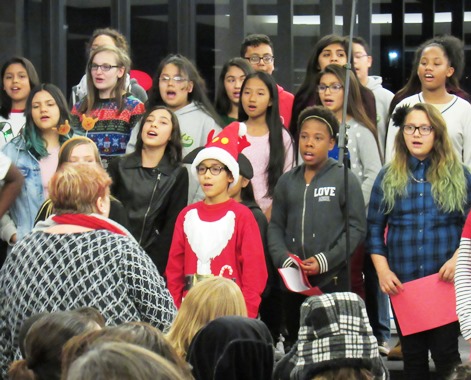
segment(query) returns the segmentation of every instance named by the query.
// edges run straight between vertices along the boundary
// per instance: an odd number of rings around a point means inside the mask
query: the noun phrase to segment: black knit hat
[[[379,354],[377,341],[373,334],[368,318],[364,302],[359,296],[353,293],[343,292],[345,293],[334,293],[311,297],[305,300],[301,307],[300,329],[298,335],[298,340],[289,353],[278,363],[275,378],[284,379],[310,379],[314,376],[326,370],[344,367],[361,368],[369,370],[376,376],[382,376],[384,372],[384,367]]]

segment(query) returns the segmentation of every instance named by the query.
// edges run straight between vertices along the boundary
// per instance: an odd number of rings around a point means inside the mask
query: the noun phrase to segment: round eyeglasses
[[[251,64],[259,64],[262,59],[265,64],[269,64],[273,63],[275,57],[270,55],[259,56],[257,55],[253,55],[249,57],[245,57],[245,59],[249,60]]]
[[[101,71],[106,72],[110,71],[113,68],[117,68],[120,66],[114,65],[104,64],[100,65],[96,64],[91,64],[90,66],[90,70],[93,71],[98,71],[98,69],[101,69]]]
[[[340,91],[343,87],[344,86],[339,83],[335,83],[330,85],[319,84],[317,87],[317,91],[320,92],[324,92],[328,89],[329,89],[331,93],[336,93]]]
[[[212,175],[216,176],[220,174],[222,170],[227,170],[227,167],[223,166],[213,166],[209,167],[202,165],[198,165],[196,168],[198,175],[204,175],[207,173],[208,169]]]
[[[404,133],[408,135],[412,135],[415,134],[415,131],[418,130],[420,135],[425,136],[430,135],[433,129],[433,127],[431,126],[420,126],[408,125],[404,125],[403,128]]]

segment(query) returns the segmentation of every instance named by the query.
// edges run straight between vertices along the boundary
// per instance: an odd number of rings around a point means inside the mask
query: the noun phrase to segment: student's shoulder
[[[297,178],[304,177],[304,165],[300,165],[296,166],[289,170],[283,173],[278,180],[277,184],[281,183],[285,183],[283,184],[289,183],[295,179]]]
[[[406,105],[412,106],[420,102],[421,102],[420,94],[415,94],[406,98],[405,98],[398,103],[395,108],[396,109],[399,107]]]

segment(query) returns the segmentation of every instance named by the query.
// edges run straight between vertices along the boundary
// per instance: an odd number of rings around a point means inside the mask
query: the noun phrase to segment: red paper
[[[450,283],[439,280],[438,273],[420,279],[404,283],[404,291],[390,297],[401,331],[404,336],[428,330],[454,322],[458,320],[456,312],[456,299],[454,285]]]
[[[310,284],[306,274],[300,267],[301,260],[297,255],[288,254],[294,261],[298,268],[287,267],[289,268],[279,268],[278,270],[286,286],[290,291],[299,293],[303,294],[307,296],[317,295],[321,295],[322,291],[317,287],[312,287]]]

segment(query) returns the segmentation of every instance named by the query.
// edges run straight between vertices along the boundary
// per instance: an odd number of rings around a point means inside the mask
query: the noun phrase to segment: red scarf
[[[52,217],[53,221],[59,224],[69,224],[76,225],[97,230],[105,230],[122,235],[127,236],[127,234],[118,227],[109,222],[105,220],[91,215],[81,214],[63,214],[61,215],[56,215]]]

